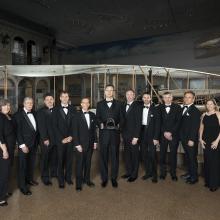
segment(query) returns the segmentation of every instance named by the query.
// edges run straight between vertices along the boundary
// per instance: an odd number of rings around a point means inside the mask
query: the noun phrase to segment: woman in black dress
[[[204,151],[204,160],[205,180],[205,186],[209,188],[212,192],[217,190],[220,185],[220,112],[218,111],[218,107],[215,100],[211,99],[206,102],[206,112],[202,115],[201,119],[200,130],[200,142],[202,147]]]
[[[14,152],[16,141],[14,120],[12,120],[12,117],[10,113],[11,109],[11,107],[9,102],[10,101],[2,99],[4,100],[0,100],[0,111],[1,137],[3,145],[3,148],[1,148],[0,157],[0,205],[7,205],[6,198],[10,196],[12,194],[8,192],[9,179],[11,171],[11,168],[13,164],[14,158]],[[8,155],[8,157],[5,156]]]

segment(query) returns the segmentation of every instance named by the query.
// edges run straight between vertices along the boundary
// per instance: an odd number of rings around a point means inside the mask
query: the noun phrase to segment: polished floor
[[[108,185],[104,190],[100,185],[100,179],[97,173],[97,167],[93,166],[93,180],[96,184],[95,188],[83,187],[83,191],[79,192],[75,192],[75,185],[66,187],[65,189],[59,189],[57,183],[56,179],[53,179],[53,186],[44,186],[40,181],[39,174],[37,179],[40,183],[39,186],[31,188],[33,196],[25,196],[20,193],[18,189],[14,186],[13,196],[8,200],[9,206],[0,208],[0,220],[11,220],[18,219],[27,220],[31,219],[35,220],[80,220],[109,220],[107,219],[116,220],[122,219],[135,220],[204,220],[220,220],[220,189],[213,193],[203,186],[203,181],[202,177],[197,185],[187,185],[181,179],[177,182],[171,182],[169,175],[165,181],[160,181],[154,185],[150,180],[144,181],[140,178],[135,183],[129,183],[124,180],[119,178],[119,185],[118,189],[113,189],[109,181]],[[178,176],[185,171],[178,169]],[[121,165],[120,174],[123,174],[123,168]],[[140,177],[144,174],[140,168]],[[93,164],[97,164],[94,156]]]

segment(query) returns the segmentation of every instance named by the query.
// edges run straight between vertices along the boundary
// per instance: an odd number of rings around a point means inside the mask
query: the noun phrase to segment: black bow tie
[[[89,112],[84,112],[84,114],[89,114]]]
[[[106,101],[106,103],[112,103],[114,101],[110,100],[112,101]]]
[[[32,114],[32,112],[27,112],[27,114]]]
[[[63,109],[68,109],[68,106],[62,106]]]
[[[184,105],[184,109],[188,109],[190,107],[186,105],[185,107]]]
[[[142,108],[146,108],[149,109],[149,106],[145,106]]]
[[[170,108],[172,106],[170,105],[165,105],[165,108]]]
[[[128,104],[125,105],[130,106],[131,104],[126,103]]]

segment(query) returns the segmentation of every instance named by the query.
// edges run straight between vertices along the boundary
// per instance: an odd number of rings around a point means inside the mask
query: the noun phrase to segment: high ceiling
[[[47,29],[55,35],[56,41],[58,46],[66,48],[70,48],[103,43],[160,35],[169,34],[214,26],[220,23],[220,0],[138,0],[130,2],[127,0],[82,0],[78,1],[70,0],[0,0],[0,10],[4,11],[5,19],[8,19],[13,16],[17,22],[26,20],[37,24]]]

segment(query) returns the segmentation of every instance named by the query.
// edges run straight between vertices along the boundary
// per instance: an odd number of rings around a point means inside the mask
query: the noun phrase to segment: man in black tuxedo
[[[124,143],[124,153],[126,170],[126,174],[123,175],[122,178],[127,179],[128,182],[132,182],[136,180],[138,175],[139,159],[139,146],[138,142],[140,134],[141,128],[142,110],[141,105],[139,102],[135,101],[135,92],[131,89],[130,89],[126,91],[126,102],[123,107],[124,121],[122,129],[122,135]]]
[[[74,125],[74,145],[76,149],[76,190],[81,192],[82,188],[82,184],[83,182],[88,185],[86,186],[93,187],[96,185],[91,181],[90,177],[91,161],[93,150],[97,148],[97,132],[96,134],[97,123],[95,114],[93,112],[89,111],[90,102],[89,98],[84,98],[81,100],[81,104],[82,110],[76,114],[76,117]]]
[[[76,112],[75,108],[71,105],[69,105],[69,96],[68,92],[64,91],[63,90],[60,94],[60,101],[61,101],[60,105],[56,106],[53,111],[52,114],[53,130],[54,128],[55,139],[57,148],[58,162],[58,179],[60,189],[65,187],[65,182],[66,180],[67,184],[72,185],[73,184],[72,177],[73,155],[73,125],[74,121],[73,119]]]
[[[144,164],[145,171],[145,175],[141,178],[146,181],[148,178],[152,178],[152,182],[155,183],[157,182],[157,167],[156,152],[156,148],[159,144],[160,130],[160,116],[158,107],[155,106],[152,102],[151,95],[146,92],[146,93],[143,94],[142,98],[143,102],[142,109],[142,126],[140,138],[140,143],[142,160]]]
[[[52,123],[52,115],[54,104],[54,99],[52,95],[53,94],[48,93],[44,95],[44,107],[38,110],[37,115],[38,128],[40,136],[41,152],[41,176],[42,182],[46,185],[52,185],[52,182],[50,181],[51,177],[56,177],[57,175],[57,148],[55,144],[55,138]]]
[[[187,181],[187,183],[191,184],[195,184],[198,180],[198,164],[197,160],[198,148],[198,134],[199,130],[201,113],[200,112],[196,107],[194,104],[195,97],[195,93],[192,91],[186,91],[184,94],[184,105],[182,111],[182,116],[180,126],[180,139],[185,152],[185,156],[188,170],[188,172],[180,177]]]
[[[102,187],[106,187],[108,182],[108,158],[110,152],[111,158],[111,176],[112,186],[116,188],[118,185],[117,181],[119,164],[119,154],[120,134],[119,130],[123,122],[122,105],[121,103],[113,98],[114,92],[114,85],[107,85],[105,88],[105,99],[97,103],[97,119],[100,130],[99,134],[100,142],[99,140],[100,146],[100,161],[101,171]]]
[[[37,125],[36,121],[35,114],[32,109],[33,109],[33,99],[29,97],[25,97],[24,100],[23,105],[23,109],[18,112],[17,112],[16,116],[17,134],[17,140],[19,148],[18,151],[19,160],[18,169],[19,167],[18,176],[18,185],[21,191],[24,195],[30,195],[32,194],[28,187],[28,185],[34,186],[39,184],[33,179],[35,164],[36,155],[38,142],[38,138]]]
[[[165,179],[166,177],[167,170],[166,169],[166,157],[168,145],[169,145],[170,153],[170,174],[173,181],[177,181],[178,180],[176,175],[177,157],[177,151],[179,143],[179,127],[181,119],[182,114],[181,107],[177,104],[173,103],[173,97],[171,93],[166,91],[163,95],[163,101],[164,103],[159,106],[160,113],[161,119],[161,127],[160,148],[160,179]]]

